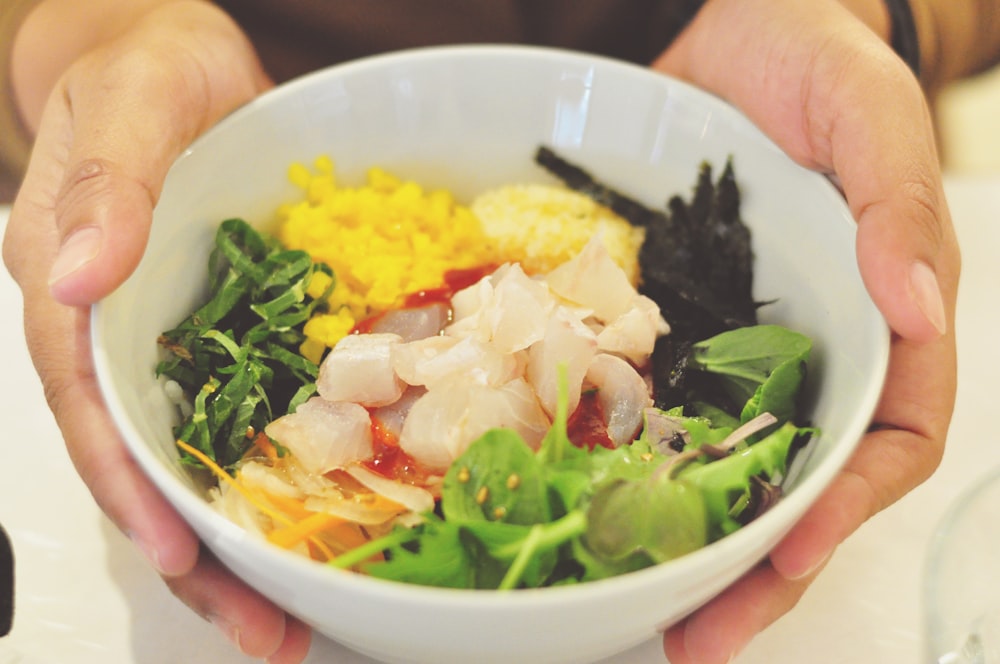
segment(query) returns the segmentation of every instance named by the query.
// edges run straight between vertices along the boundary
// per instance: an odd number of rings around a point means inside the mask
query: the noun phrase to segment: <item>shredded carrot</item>
[[[294,526],[296,522],[284,514],[273,509],[229,474],[205,454],[184,441],[177,439],[176,445],[202,463],[221,480],[237,491],[256,508],[276,522],[281,523],[288,527]],[[309,540],[328,560],[335,557],[334,553],[320,539],[310,535]]]
[[[345,545],[345,550],[353,549],[370,541],[368,537],[352,524],[347,522],[336,525],[332,530],[333,536],[340,542]],[[379,554],[373,557],[382,558],[381,554]]]
[[[324,530],[329,526],[344,523],[342,518],[323,512],[314,512],[309,516],[290,526],[274,530],[266,536],[268,540],[285,548],[291,548],[308,538]]]

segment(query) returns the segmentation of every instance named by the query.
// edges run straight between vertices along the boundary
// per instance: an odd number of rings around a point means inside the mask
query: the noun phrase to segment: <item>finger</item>
[[[241,652],[251,657],[264,658],[283,664],[296,664],[304,659],[308,651],[311,633],[301,622],[286,617],[284,611],[259,597],[256,592],[230,574],[207,550],[203,550],[196,567],[183,577],[168,578],[167,583],[173,593],[199,615],[213,623]]]
[[[312,631],[309,627],[300,621],[290,616],[286,616],[284,639],[280,647],[271,655],[267,658],[268,664],[297,664],[303,661],[308,654],[310,648]]]
[[[954,342],[949,336],[928,344],[917,344],[900,339],[895,341],[882,403],[875,414],[873,431],[864,437],[854,455],[824,494],[770,554],[775,569],[786,578],[795,579],[808,575],[830,555],[835,547],[870,517],[887,507],[930,476],[939,464],[942,456],[956,389]],[[929,379],[935,389],[925,389]]]
[[[34,151],[41,153],[38,166],[48,176],[61,167],[60,186],[51,204],[61,244],[48,276],[53,297],[67,305],[90,304],[108,293],[133,270],[144,250],[152,213],[169,166],[192,139],[233,108],[251,98],[267,84],[253,52],[238,29],[208,3],[176,3],[150,13],[131,33],[77,61],[61,80],[46,109]]]
[[[25,332],[29,350],[42,380],[46,398],[64,437],[69,454],[78,472],[101,508],[120,529],[128,535],[159,572],[168,575],[184,574],[193,567],[197,558],[198,542],[192,531],[148,480],[124,447],[99,393],[90,354],[77,349],[89,347],[89,318],[87,310],[60,305],[49,298],[43,280],[24,280]]]
[[[735,584],[686,619],[668,629],[664,634],[663,645],[666,656],[671,664],[729,664],[756,635],[793,608],[807,588],[811,579],[790,581],[782,577],[766,562],[751,571]]]
[[[942,271],[950,271],[957,258],[940,177],[931,117],[917,81],[890,49],[837,2],[781,3],[780,8],[766,0],[723,0],[707,4],[691,26],[655,66],[695,82],[735,103],[791,156],[803,165],[837,175],[859,227],[857,245],[859,268],[869,293],[893,330],[905,338],[925,343],[941,336],[948,326]],[[723,26],[732,37],[722,42],[710,37]]]

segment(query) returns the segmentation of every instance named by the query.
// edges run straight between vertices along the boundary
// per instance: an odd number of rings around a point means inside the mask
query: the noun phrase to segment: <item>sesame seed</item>
[[[468,467],[463,467],[459,469],[457,476],[457,481],[460,483],[467,483],[470,479],[471,475]]]
[[[506,487],[510,490],[514,490],[518,488],[520,484],[521,480],[520,476],[515,473],[511,473],[506,480]]]
[[[489,488],[486,486],[482,486],[478,491],[475,497],[477,504],[481,505],[485,503],[489,496]]]

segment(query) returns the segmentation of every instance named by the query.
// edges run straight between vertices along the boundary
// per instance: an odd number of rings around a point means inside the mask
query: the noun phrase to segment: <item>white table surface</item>
[[[16,557],[16,612],[12,632],[0,640],[0,664],[174,664],[181,662],[244,664],[250,660],[235,653],[219,634],[175,599],[130,544],[100,512],[70,464],[27,353],[22,334],[20,292],[4,270],[0,278],[0,346],[5,357],[0,375],[0,420],[3,424],[3,454],[0,460],[0,520],[12,538]],[[955,495],[1000,462],[1000,453],[982,415],[996,410],[994,373],[1000,370],[1000,347],[993,335],[1000,322],[998,287],[1000,271],[1000,178],[948,178],[946,189],[963,249],[963,276],[958,307],[959,371],[958,399],[946,455],[936,475],[892,507],[875,517],[844,543],[795,610],[758,637],[737,661],[741,664],[855,664],[860,663],[907,664],[923,661],[920,582],[931,531]],[[318,637],[307,661],[368,664],[372,661]],[[617,664],[635,664],[666,661],[655,639],[612,660]],[[8,211],[0,207],[0,227]]]

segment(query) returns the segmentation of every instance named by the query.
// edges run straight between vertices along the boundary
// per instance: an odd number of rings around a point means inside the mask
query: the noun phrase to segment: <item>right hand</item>
[[[89,306],[114,290],[133,271],[144,251],[154,208],[169,166],[191,141],[226,114],[271,86],[245,36],[227,16],[207,2],[161,2],[112,40],[83,54],[63,73],[44,108],[30,163],[10,216],[3,248],[4,261],[23,292],[25,330],[29,351],[75,467],[105,514],[135,542],[177,596],[201,616],[213,621],[245,654],[275,662],[301,662],[309,649],[310,631],[233,576],[199,544],[198,538],[147,479],[126,450],[98,391],[90,349]]]

